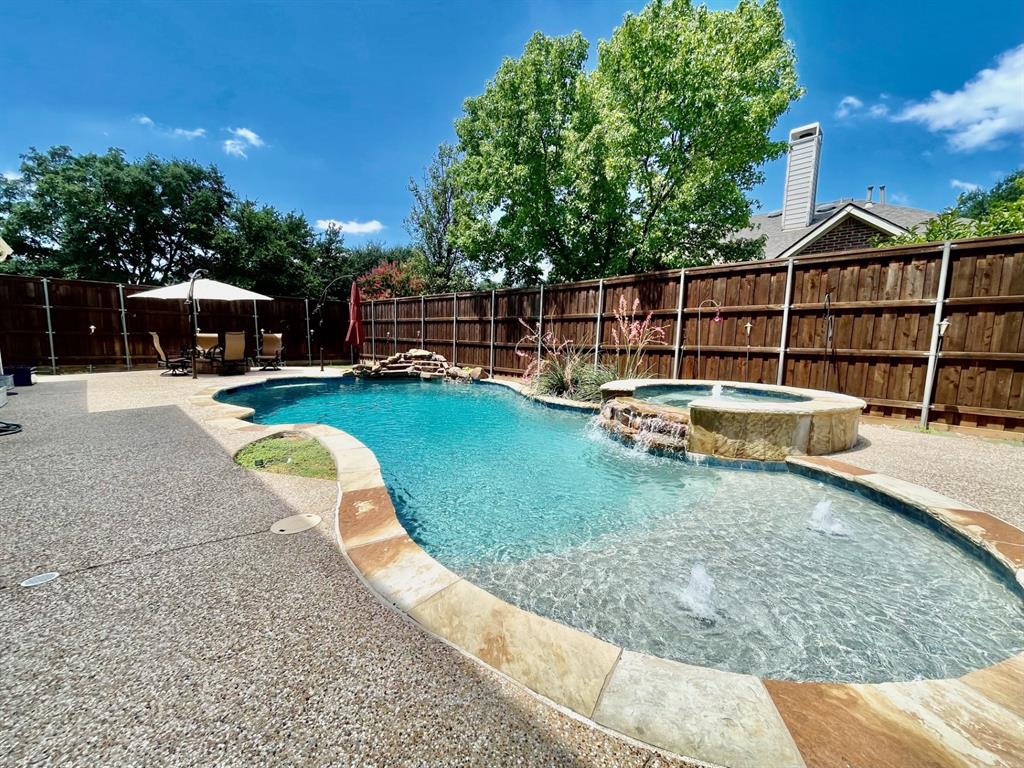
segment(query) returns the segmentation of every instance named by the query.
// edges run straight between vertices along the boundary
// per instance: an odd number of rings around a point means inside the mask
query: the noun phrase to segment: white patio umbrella
[[[154,289],[134,294],[128,298],[146,298],[180,300],[188,301],[190,297],[199,300],[234,301],[239,300],[272,301],[271,297],[206,278],[200,278],[193,281],[188,281],[174,285]]]
[[[191,318],[193,335],[192,354],[192,370],[193,378],[198,378],[195,363],[196,336],[198,329],[198,300],[229,301],[247,300],[256,301],[273,301],[271,297],[217,281],[199,277],[205,270],[196,270],[188,281],[131,295],[127,298],[148,298],[168,300],[184,300],[191,308]]]

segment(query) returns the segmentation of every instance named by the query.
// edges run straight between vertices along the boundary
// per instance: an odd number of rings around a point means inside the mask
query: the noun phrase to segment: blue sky
[[[122,147],[131,157],[151,153],[216,163],[239,195],[304,213],[311,221],[345,221],[348,242],[408,240],[402,224],[409,208],[408,177],[418,176],[440,140],[451,140],[463,98],[479,93],[504,56],[516,56],[533,30],[560,35],[579,29],[593,45],[610,35],[626,11],[642,8],[643,2],[600,1],[452,2],[260,3],[5,3],[0,11],[4,41],[0,49],[0,172],[16,171],[21,151],[65,143],[80,152]],[[890,201],[933,209],[944,207],[967,185],[987,185],[1024,163],[1024,4],[1018,2],[834,2],[783,0],[788,36],[796,46],[800,79],[808,92],[778,124],[778,137],[806,122],[822,121],[824,140],[818,200],[863,196],[866,184],[887,184]],[[766,167],[766,183],[754,193],[766,210],[780,206],[784,159]]]

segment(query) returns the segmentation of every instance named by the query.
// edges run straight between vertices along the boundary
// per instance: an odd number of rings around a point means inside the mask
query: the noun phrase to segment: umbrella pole
[[[190,353],[191,357],[192,378],[197,379],[197,364],[196,351],[198,326],[197,311],[194,297],[190,301],[192,309],[192,340]]]
[[[195,282],[201,273],[205,273],[205,270],[197,269],[192,274],[190,280],[188,299],[192,312],[192,337],[191,350],[190,354],[191,358],[192,378],[197,380],[196,352],[198,327],[197,308],[194,296],[194,288]]]

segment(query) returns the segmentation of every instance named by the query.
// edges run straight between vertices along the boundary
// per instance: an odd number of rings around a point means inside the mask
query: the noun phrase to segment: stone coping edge
[[[861,412],[866,406],[866,402],[852,396],[812,389],[721,380],[665,379],[625,379],[602,384],[601,391],[609,395],[634,397],[643,401],[635,392],[652,387],[705,387],[718,383],[734,388],[771,393],[795,394],[809,399],[798,401],[779,401],[773,402],[716,400],[709,397],[694,398],[687,407],[658,405],[662,407],[685,411],[693,408],[738,413],[822,414],[845,412],[855,408]]]
[[[953,679],[867,684],[781,681],[686,664],[631,651],[506,602],[448,570],[412,540],[397,517],[374,454],[356,438],[336,428],[321,424],[253,425],[253,409],[221,403],[214,398],[221,391],[263,384],[266,378],[235,384],[206,387],[189,400],[225,428],[253,430],[255,439],[286,430],[302,431],[318,438],[334,455],[338,469],[338,501],[334,525],[338,546],[361,580],[384,602],[434,636],[501,673],[576,718],[665,752],[715,765],[755,768],[765,765],[823,768],[865,753],[864,764],[919,765],[925,753],[933,766],[976,762],[1005,767],[1024,764],[1024,704],[1018,694],[1024,682],[1024,653]],[[1024,587],[1024,533],[1005,521],[922,487],[825,457],[790,457],[785,464],[794,470],[888,499],[892,509],[909,505],[1004,568],[1020,587]],[[516,383],[488,380],[528,396]]]

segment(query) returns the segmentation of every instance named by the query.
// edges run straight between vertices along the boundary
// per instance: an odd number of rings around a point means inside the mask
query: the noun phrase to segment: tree
[[[304,265],[306,296],[321,297],[327,291],[326,298],[348,299],[351,284],[350,255],[345,249],[343,232],[337,226],[331,225],[315,239],[308,262]],[[339,279],[332,285],[335,278],[345,278],[349,279]]]
[[[985,217],[991,213],[994,207],[1003,204],[1013,203],[1024,197],[1024,167],[1009,174],[988,190],[978,189],[960,194],[954,209],[959,216],[976,220]]]
[[[219,230],[213,244],[213,252],[205,264],[211,277],[259,292],[277,295],[302,295],[307,293],[308,267],[312,259],[314,234],[305,218],[297,213],[282,213],[270,206],[261,206],[247,199],[238,203],[229,210],[226,225]]]
[[[456,227],[456,242],[485,270],[503,270],[507,284],[535,282],[548,265],[551,279],[568,280],[753,257],[760,250],[758,241],[729,239],[729,235],[749,224],[750,204],[745,196],[762,178],[759,165],[784,153],[785,143],[771,141],[768,134],[792,101],[799,96],[793,51],[784,38],[783,19],[776,0],[742,0],[734,11],[712,11],[683,0],[655,0],[638,15],[628,15],[609,41],[601,44],[596,72],[584,73],[588,44],[579,33],[555,39],[535,33],[519,59],[506,59],[482,95],[467,100],[456,126],[462,158],[454,172],[465,194],[467,215]]]
[[[783,154],[786,144],[769,140],[769,133],[791,102],[799,96],[793,51],[784,38],[783,18],[776,1],[741,0],[735,11],[712,11],[683,0],[655,0],[638,15],[629,15],[608,41],[601,44],[595,79],[608,131],[613,179],[627,190],[628,203],[621,216],[629,223],[624,260],[614,266],[620,272],[700,264],[750,257],[751,243],[726,243],[726,236],[749,224],[750,206],[745,194],[764,178],[758,166]]]
[[[19,256],[5,263],[6,270],[61,277],[145,283],[170,281],[183,278],[198,259],[209,258],[217,233],[223,225],[232,197],[218,169],[180,160],[164,161],[150,155],[128,163],[122,150],[112,148],[105,154],[74,155],[67,146],[57,146],[43,153],[32,148],[22,158],[20,179],[0,181],[0,225],[3,237]]]
[[[948,208],[937,216],[907,233],[878,241],[876,245],[883,247],[1008,234],[1024,233],[1024,174],[1017,172],[993,187],[991,198],[984,193],[966,201],[970,210],[981,212],[978,218],[969,218],[963,215],[961,205],[965,199],[963,195],[956,207]]]
[[[412,209],[406,223],[407,230],[424,256],[427,287],[431,292],[445,292],[471,289],[475,271],[454,238],[457,217],[465,213],[465,204],[453,172],[458,156],[457,148],[442,142],[424,175],[421,185],[410,177],[409,190],[413,197]]]
[[[555,38],[534,33],[519,59],[506,59],[481,96],[467,99],[456,129],[464,157],[456,168],[456,177],[465,192],[466,217],[457,226],[455,241],[485,270],[504,270],[506,284],[535,283],[541,276],[546,261],[557,278],[583,276],[606,259],[605,231],[614,202],[603,199],[614,192],[604,180],[603,140],[591,134],[601,127],[583,69],[589,45],[579,33]]]

